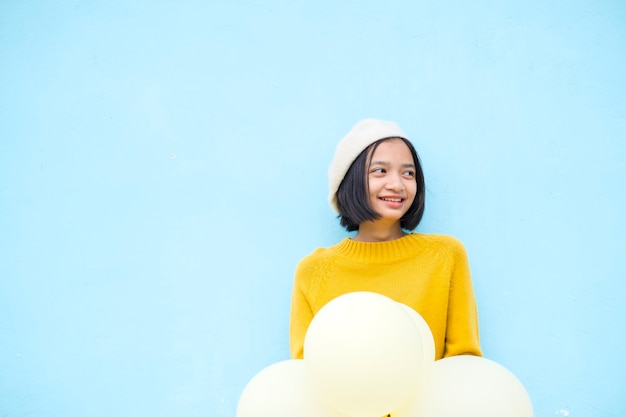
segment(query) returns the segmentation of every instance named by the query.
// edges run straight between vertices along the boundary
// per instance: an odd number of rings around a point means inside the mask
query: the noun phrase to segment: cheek
[[[417,190],[417,183],[413,181],[412,183],[407,184],[407,191],[414,197],[416,196]]]
[[[417,181],[414,179],[406,179],[405,182],[405,187],[407,190],[411,190],[415,191],[417,188]]]
[[[370,192],[370,194],[375,193],[377,192],[375,191],[381,187],[380,182],[378,179],[374,178],[370,178],[369,181],[368,185]]]

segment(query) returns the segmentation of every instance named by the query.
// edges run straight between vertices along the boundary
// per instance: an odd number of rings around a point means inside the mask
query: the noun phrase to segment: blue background
[[[626,175],[626,5],[620,1],[372,1],[312,2],[279,0],[226,2],[186,1],[1,1],[0,12],[0,417],[166,416],[234,416],[237,400],[246,383],[264,367],[288,357],[288,319],[293,270],[300,259],[317,247],[331,245],[345,236],[326,201],[326,170],[337,141],[362,117],[395,119],[412,138],[423,160],[427,184],[427,211],[418,231],[451,234],[465,242],[472,267],[485,356],[511,369],[527,388],[539,417],[613,417],[626,415],[625,350],[626,337],[625,183]]]

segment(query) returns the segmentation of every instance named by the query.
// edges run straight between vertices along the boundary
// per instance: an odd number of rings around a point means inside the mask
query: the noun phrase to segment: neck
[[[357,233],[352,239],[356,241],[367,242],[383,242],[398,239],[406,235],[406,233],[400,228],[400,222],[395,222],[391,225],[380,222],[365,222],[360,225]]]

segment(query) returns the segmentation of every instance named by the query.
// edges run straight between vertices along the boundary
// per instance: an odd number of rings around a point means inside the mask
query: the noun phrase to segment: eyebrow
[[[381,160],[372,160],[370,163],[370,165],[380,165],[387,166],[391,165],[390,162]],[[405,163],[407,164],[402,164],[401,167],[406,168],[415,168],[415,164],[411,163]]]

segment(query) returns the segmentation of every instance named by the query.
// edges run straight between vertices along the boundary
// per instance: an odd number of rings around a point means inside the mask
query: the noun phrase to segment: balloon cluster
[[[285,360],[269,366],[254,376],[246,386],[238,402],[237,417],[381,417],[389,414],[393,417],[533,417],[532,405],[524,387],[512,373],[501,365],[485,358],[473,356],[457,356],[435,360],[435,348],[432,333],[423,318],[411,308],[377,293],[365,292],[353,292],[335,298],[320,310],[310,324],[304,342],[305,359]]]

